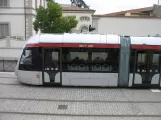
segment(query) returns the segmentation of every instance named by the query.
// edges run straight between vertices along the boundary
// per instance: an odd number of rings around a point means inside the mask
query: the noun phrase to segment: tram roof
[[[135,37],[131,36],[130,38],[131,40],[131,44],[140,45],[161,45],[161,37]]]
[[[97,34],[78,34],[74,33],[70,34],[64,33],[66,34],[42,34],[34,36],[29,39],[27,43],[29,44],[34,43],[89,43],[106,44],[106,43],[113,44],[120,44],[120,37],[117,35],[113,35]]]
[[[81,33],[79,34],[75,33],[71,33],[71,34],[66,33],[64,34],[38,34],[30,38],[27,42],[27,44],[38,43],[85,43],[108,44],[120,44],[120,39],[121,39],[119,35],[97,34],[85,34]],[[132,36],[130,37],[131,41],[131,44],[140,45],[144,45],[142,44],[149,45],[161,45],[161,37],[138,37]]]

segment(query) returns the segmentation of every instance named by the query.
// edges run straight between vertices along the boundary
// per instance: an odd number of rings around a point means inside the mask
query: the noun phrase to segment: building
[[[95,10],[84,8],[80,8],[76,6],[68,4],[61,4],[63,11],[63,16],[74,16],[72,15],[76,16],[76,18],[78,21],[77,27],[72,30],[72,32],[77,33],[84,32],[88,32],[89,26],[90,25],[92,25],[92,16],[95,12]]]
[[[151,7],[150,7],[135,9],[123,11],[111,13],[106,14],[102,15],[94,15],[92,16],[93,20],[93,25],[96,29],[95,32],[100,33],[105,33],[122,35],[137,36],[161,36],[161,15],[160,17],[161,10],[161,6],[155,5]]]
[[[0,33],[0,37],[4,37],[9,36],[14,37],[12,38],[16,37],[20,39],[23,39],[28,38],[36,33],[34,32],[32,23],[36,14],[36,10],[34,10],[40,6],[38,5],[42,5],[42,6],[46,4],[44,1],[45,0],[0,0]]]
[[[8,36],[9,36],[13,38],[17,38],[23,40],[21,39],[26,39],[36,34],[36,33],[33,28],[33,23],[36,13],[36,7],[37,9],[40,5],[42,6],[46,5],[47,2],[43,2],[46,0],[0,0],[0,32],[0,37],[2,38]],[[88,31],[88,27],[91,23],[92,25],[92,15],[94,14],[95,10],[88,9],[82,8],[77,7],[72,5],[66,4],[61,4],[63,11],[63,16],[68,16],[75,15],[77,20],[79,21],[77,27],[72,30],[73,32]]]
[[[97,29],[93,31],[94,33],[109,34],[127,35],[132,36],[161,36],[161,19],[160,15],[161,7],[157,5],[156,5],[149,7],[130,10],[129,10],[101,15],[95,15],[95,10],[82,8],[67,4],[61,4],[63,11],[63,16],[68,16],[75,15],[77,20],[79,21],[77,27],[72,30],[72,32],[78,33],[83,32],[88,32],[89,30],[89,25],[91,25]],[[35,18],[36,13],[35,9],[40,5],[46,5],[46,1],[44,4],[43,0],[0,0],[0,58],[19,58],[20,53],[21,49],[25,42],[21,40],[27,40],[24,38],[28,38],[36,33],[33,28],[32,22],[34,21],[34,16]],[[3,38],[7,36],[12,36],[8,38]]]

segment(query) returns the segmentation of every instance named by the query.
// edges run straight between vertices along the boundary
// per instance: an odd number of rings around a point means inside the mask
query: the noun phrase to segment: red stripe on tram
[[[132,49],[146,49],[157,50],[161,50],[161,46],[155,45],[132,45]]]
[[[38,44],[27,44],[26,47],[67,47],[82,48],[120,48],[120,45],[118,44],[84,44],[70,43],[42,43]]]

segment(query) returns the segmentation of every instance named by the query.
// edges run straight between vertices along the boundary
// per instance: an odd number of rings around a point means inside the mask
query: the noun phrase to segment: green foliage
[[[83,1],[85,0],[70,0],[72,5],[74,5],[81,8],[88,8],[89,10],[89,6]]]
[[[34,28],[34,29],[37,33],[39,30],[43,33],[58,33],[71,32],[72,28],[75,28],[77,26],[78,22],[79,21],[77,21],[75,16],[69,16],[63,17],[62,14],[62,9],[60,5],[51,0],[47,4],[47,8],[45,9],[44,7],[40,6],[36,11],[37,13],[35,21],[33,22]]]

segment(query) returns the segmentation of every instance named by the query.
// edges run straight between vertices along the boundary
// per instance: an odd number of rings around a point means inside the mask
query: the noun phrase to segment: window
[[[158,52],[146,51],[140,51],[138,52],[137,61],[137,72],[141,73],[144,72],[159,72],[159,68],[160,68],[159,64],[160,60],[160,56],[159,52],[157,53]]]
[[[7,23],[1,24],[0,22],[0,38],[5,38],[3,37],[9,36],[9,25]]]
[[[161,55],[157,54],[153,54],[152,64],[159,64],[159,56]]]
[[[88,71],[89,69],[89,67],[87,63],[88,63],[88,49],[82,48],[78,49],[80,48],[64,48],[63,51],[63,57],[62,61],[63,65],[63,70],[76,71]]]
[[[148,59],[147,52],[143,51],[139,51],[137,59],[137,72],[147,72],[148,64]]]
[[[83,21],[89,21],[90,19],[91,18],[87,16],[84,16],[80,17],[80,20]]]
[[[63,57],[62,61],[63,71],[81,71],[98,72],[103,72],[117,73],[119,68],[119,49],[103,49],[79,48],[63,48]]]
[[[20,60],[19,67],[20,70],[33,71],[38,71],[42,69],[41,66],[42,66],[41,63],[41,49],[39,48],[25,48],[22,55]]]
[[[135,51],[133,50],[131,50],[130,63],[130,67],[129,65],[130,69],[130,73],[133,73],[134,71],[135,58]]]
[[[60,64],[59,53],[59,49],[46,49],[44,54],[45,54],[44,58],[45,64],[45,70],[59,70],[60,68]]]
[[[32,65],[32,52],[30,48],[29,50],[27,49],[25,50],[24,50],[20,63],[20,64],[27,65]]]
[[[5,7],[9,6],[8,3],[10,1],[6,0],[0,0],[0,7]]]
[[[158,53],[159,54],[155,53],[151,53],[150,56],[150,64],[149,62],[150,68],[149,66],[150,72],[159,72],[159,66],[160,68],[159,64],[160,58],[160,54]]]
[[[117,49],[93,49],[92,52],[92,66],[91,70],[94,71],[101,71],[112,72],[116,73],[114,72],[118,72],[119,66],[119,50]]]

